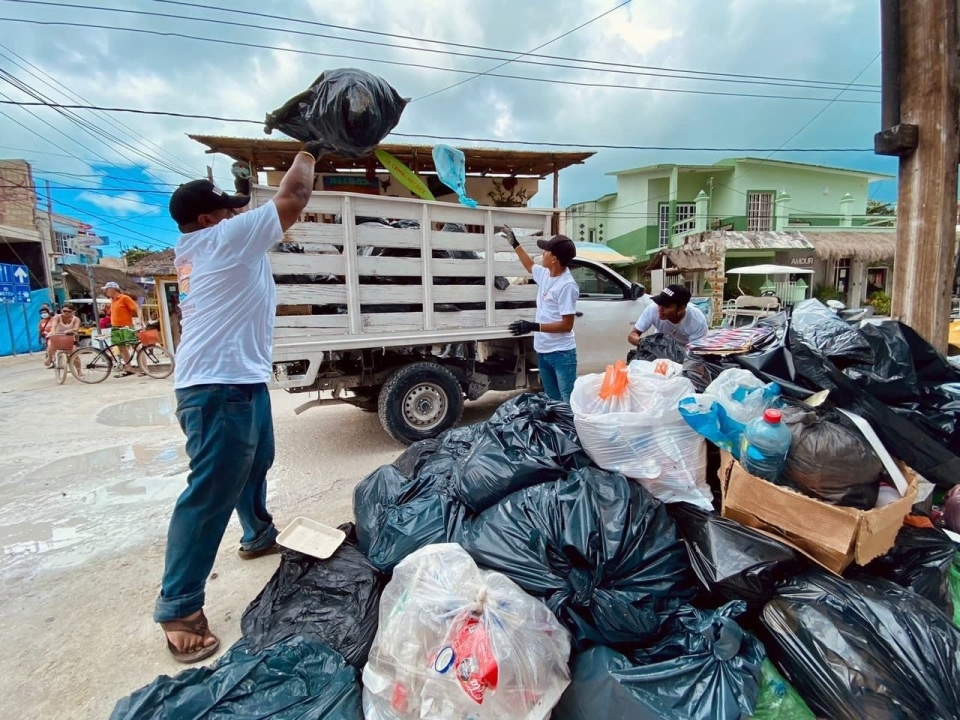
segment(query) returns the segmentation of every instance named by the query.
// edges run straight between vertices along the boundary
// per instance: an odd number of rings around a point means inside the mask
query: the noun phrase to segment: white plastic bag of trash
[[[453,718],[546,720],[570,681],[568,665],[570,636],[546,605],[530,596],[503,574],[481,570],[457,543],[428,545],[399,562],[381,598],[379,628],[363,673],[363,707],[366,720],[437,720]]]
[[[609,367],[606,373],[586,375],[576,380],[570,402],[578,434],[585,451],[598,466],[606,470],[620,473],[638,482],[662,502],[686,502],[712,512],[712,494],[706,482],[706,447],[704,439],[685,422],[678,409],[679,399],[694,393],[693,384],[677,373],[678,364],[663,360],[654,363],[635,361],[626,367],[621,363]]]

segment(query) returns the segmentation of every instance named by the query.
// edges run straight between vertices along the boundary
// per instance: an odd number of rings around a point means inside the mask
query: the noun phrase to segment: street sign
[[[28,303],[30,298],[29,271],[27,267],[23,265],[0,264],[0,302],[9,303]]]

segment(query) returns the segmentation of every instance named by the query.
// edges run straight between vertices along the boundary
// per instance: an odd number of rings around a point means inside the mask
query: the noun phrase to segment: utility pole
[[[892,302],[892,317],[910,325],[941,352],[946,352],[956,247],[958,165],[960,158],[960,136],[958,132],[958,19],[960,0],[880,0],[883,55],[883,130],[875,136],[875,153],[899,156],[898,219]]]
[[[52,199],[49,181],[45,181],[46,195],[47,199],[46,206],[46,210],[49,229],[51,253],[55,253],[57,249],[56,238],[52,210]],[[44,263],[45,278],[48,286],[48,294],[52,309],[56,303],[56,298],[53,283],[53,278],[50,266],[52,258],[51,254],[45,254]]]

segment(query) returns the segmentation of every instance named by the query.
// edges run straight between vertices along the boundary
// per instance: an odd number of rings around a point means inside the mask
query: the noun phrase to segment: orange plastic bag
[[[608,400],[614,397],[622,397],[626,391],[628,386],[628,378],[627,367],[623,360],[617,360],[615,364],[607,366],[606,370],[599,393],[600,400]]]

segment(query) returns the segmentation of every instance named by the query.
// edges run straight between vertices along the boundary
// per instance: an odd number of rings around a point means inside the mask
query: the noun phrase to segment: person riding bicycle
[[[67,303],[61,309],[60,314],[54,316],[49,329],[45,367],[49,368],[53,367],[53,359],[57,350],[73,351],[76,341],[76,335],[80,328],[80,319],[76,315],[74,305]],[[64,340],[70,335],[70,343]]]
[[[117,346],[124,362],[123,370],[117,377],[129,376],[134,374],[131,364],[131,348],[137,341],[136,332],[134,326],[134,316],[142,327],[143,323],[141,310],[134,300],[121,292],[117,282],[107,282],[102,289],[111,301],[110,309],[111,325],[111,343]]]

